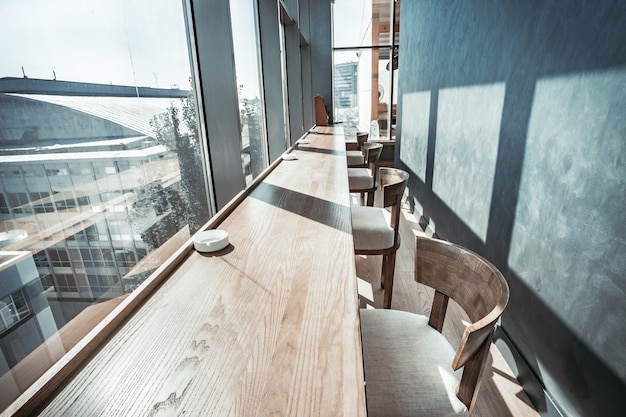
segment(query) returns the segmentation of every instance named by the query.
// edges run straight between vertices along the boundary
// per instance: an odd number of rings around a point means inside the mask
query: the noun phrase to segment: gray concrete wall
[[[626,147],[626,3],[618,1],[572,2],[564,0],[509,2],[489,0],[482,1],[402,2],[401,10],[397,165],[411,171],[410,192],[416,206],[440,237],[465,245],[490,259],[504,272],[511,288],[511,300],[503,319],[503,327],[535,375],[567,415],[619,415],[626,406],[626,325],[626,167],[624,161]],[[548,409],[548,398],[533,396],[540,411]]]
[[[331,1],[320,1],[313,0],[309,2],[309,30],[310,32],[309,45],[311,68],[311,79],[312,97],[318,94],[323,97],[331,118],[333,113],[332,86],[332,54],[331,21]]]
[[[287,62],[287,84],[289,107],[289,118],[290,136],[291,144],[295,143],[310,126],[304,126],[303,109],[303,83],[302,74],[303,70],[301,57],[300,40],[300,32],[297,24],[293,23],[285,26],[285,42]]]
[[[198,62],[198,69],[206,129],[208,138],[208,147],[214,193],[217,211],[223,207],[246,186],[241,166],[241,133],[234,61],[230,19],[230,10],[227,2],[212,2],[205,0],[192,0],[193,27],[195,31]]]
[[[283,111],[283,105],[279,24],[279,9],[276,1],[268,0],[259,0],[259,18],[263,81],[266,121],[268,140],[269,158],[272,162],[286,150],[285,125]]]

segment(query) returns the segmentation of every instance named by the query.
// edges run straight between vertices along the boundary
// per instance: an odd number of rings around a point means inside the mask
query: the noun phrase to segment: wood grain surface
[[[308,144],[293,147],[297,160],[280,162],[252,191],[218,227],[229,232],[230,245],[222,251],[210,255],[192,251],[156,292],[106,345],[54,399],[40,415],[54,416],[365,416],[365,406],[358,312],[357,288],[351,227],[344,138],[330,128],[324,128],[324,134],[307,134]]]

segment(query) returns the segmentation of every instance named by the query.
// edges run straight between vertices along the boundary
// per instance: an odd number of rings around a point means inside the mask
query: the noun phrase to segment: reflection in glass
[[[265,126],[264,106],[262,92],[262,84],[259,71],[260,67],[260,61],[258,40],[256,2],[252,0],[231,0],[230,5],[236,75],[239,92],[241,136],[242,163],[247,185],[268,166],[267,145],[267,138]]]
[[[178,0],[43,1],[0,2],[0,36],[13,41],[0,44],[0,182],[0,384],[0,410],[4,409],[83,337],[210,218],[194,88],[190,84],[191,74],[182,4]],[[16,33],[38,34],[34,36],[12,36]]]

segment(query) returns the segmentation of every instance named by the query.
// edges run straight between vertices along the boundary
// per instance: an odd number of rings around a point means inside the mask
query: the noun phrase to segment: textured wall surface
[[[488,227],[490,203],[492,193],[505,88],[503,83],[489,85],[471,86],[440,89],[439,94],[436,129],[437,137],[435,147],[433,181],[432,191],[453,210],[481,240],[485,241]]]
[[[626,380],[626,351],[623,344],[626,339],[626,277],[626,220],[625,191],[626,166],[624,161],[626,148],[626,69],[593,74],[581,74],[538,80],[530,119],[521,181],[508,265],[521,276],[572,330],[615,370],[621,379]]]
[[[413,171],[422,181],[426,182],[426,158],[428,143],[429,120],[430,114],[430,91],[405,93],[402,97],[402,138],[404,145],[400,150],[400,159],[407,165],[411,167]]]
[[[486,1],[410,1],[402,3],[399,78],[398,165],[411,171],[409,191],[441,237],[465,245],[487,257],[503,271],[511,288],[510,302],[502,324],[530,367],[567,415],[622,415],[626,401],[626,263],[626,2],[605,0],[572,2],[564,0],[512,2]],[[539,411],[546,409],[545,399],[534,397]]]

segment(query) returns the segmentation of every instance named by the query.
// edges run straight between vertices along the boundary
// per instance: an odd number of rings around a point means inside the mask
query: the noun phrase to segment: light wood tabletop
[[[319,133],[308,133],[291,152],[298,159],[281,161],[234,209],[218,226],[229,233],[230,246],[220,252],[208,254],[191,251],[149,299],[57,395],[41,415],[49,416],[366,416],[354,251],[352,237],[344,138],[339,129],[325,128]]]

